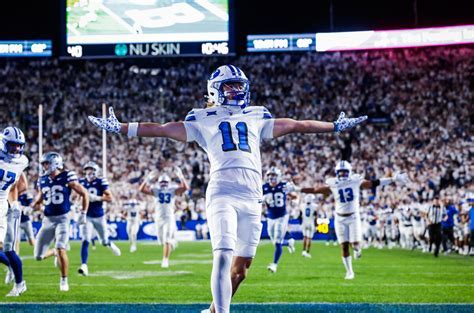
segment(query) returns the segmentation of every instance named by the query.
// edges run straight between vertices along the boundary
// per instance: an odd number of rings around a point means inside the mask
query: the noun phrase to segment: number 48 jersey
[[[228,194],[248,198],[262,198],[261,181],[261,169],[260,140],[273,137],[273,118],[266,108],[259,106],[250,106],[245,108],[226,106],[218,106],[204,109],[195,109],[189,112],[184,122],[188,142],[196,142],[204,149],[208,156],[210,164],[210,181],[208,191],[208,196],[214,194]]]
[[[346,180],[339,180],[336,178],[330,178],[325,182],[330,188],[335,200],[336,205],[335,212],[339,214],[359,213],[359,207],[360,203],[359,199],[360,191],[360,186],[363,181],[363,177],[357,174],[353,174]]]
[[[263,185],[263,195],[265,203],[267,207],[267,214],[268,218],[272,219],[276,219],[285,216],[287,213],[286,206],[286,202],[287,194],[296,190],[295,186],[293,184],[286,182],[281,182],[272,187],[268,182]]]

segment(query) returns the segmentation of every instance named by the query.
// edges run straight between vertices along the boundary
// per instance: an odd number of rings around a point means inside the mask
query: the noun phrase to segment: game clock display
[[[63,42],[61,54],[62,58],[102,58],[187,56],[224,55],[235,54],[232,30],[232,1],[224,0],[175,1],[161,0],[155,1],[109,0],[69,0],[64,3],[63,28]]]

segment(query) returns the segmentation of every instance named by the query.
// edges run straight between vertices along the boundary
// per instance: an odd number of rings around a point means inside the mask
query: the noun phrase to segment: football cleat
[[[276,273],[277,269],[277,264],[273,263],[272,263],[268,265],[267,268],[271,273]]]
[[[355,278],[355,276],[354,272],[346,272],[345,278],[343,279],[350,280],[351,280]]]
[[[60,283],[60,291],[64,291],[65,292],[69,291],[69,286],[67,280],[61,280]]]
[[[356,250],[354,250],[354,259],[360,259],[362,255],[362,250],[360,249]]]
[[[169,268],[169,260],[167,259],[163,259],[161,264],[161,268]]]
[[[120,256],[121,254],[121,250],[112,242],[110,242],[110,248],[111,248],[113,253],[117,256]]]
[[[296,249],[295,248],[295,240],[292,238],[288,240],[288,250],[290,254],[294,253]]]
[[[80,268],[78,269],[78,273],[84,276],[88,276],[88,268],[87,264],[82,264]]]
[[[131,245],[130,249],[130,253],[134,253],[137,249],[136,245]]]
[[[9,297],[17,297],[24,293],[27,289],[25,281],[20,282],[22,283],[16,284],[14,285],[12,290],[5,296]]]
[[[312,257],[311,254],[305,251],[303,251],[302,254],[303,257],[307,258],[311,258]]]

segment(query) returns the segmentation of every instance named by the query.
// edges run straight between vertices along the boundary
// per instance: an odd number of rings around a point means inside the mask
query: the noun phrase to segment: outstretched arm
[[[395,182],[402,184],[407,183],[408,181],[408,177],[405,172],[404,174],[403,172],[399,173],[398,172],[393,175],[393,177],[386,177],[378,179],[372,180],[364,180],[360,186],[364,189],[369,189],[373,187],[381,186],[385,186]]]
[[[92,116],[89,116],[89,120],[96,126],[109,132],[128,134],[129,137],[139,136],[140,137],[165,137],[185,142],[186,140],[186,130],[183,122],[172,122],[164,124],[152,123],[147,122],[143,123],[122,123],[116,118],[112,107],[109,107],[109,117],[105,118],[100,118]]]
[[[288,134],[293,133],[318,133],[339,132],[353,127],[361,123],[367,119],[367,116],[363,116],[355,118],[346,118],[344,112],[341,112],[338,119],[334,122],[327,122],[311,120],[304,120],[300,121],[288,118],[276,119],[274,124],[273,133],[274,138]]]
[[[317,194],[322,194],[326,196],[330,194],[331,192],[331,190],[329,186],[327,185],[322,185],[317,187],[311,188],[304,188],[300,191],[304,193]]]
[[[187,190],[191,188],[190,187],[185,178],[184,175],[179,167],[175,167],[175,172],[180,182],[179,188],[176,190],[176,194],[181,195]]]

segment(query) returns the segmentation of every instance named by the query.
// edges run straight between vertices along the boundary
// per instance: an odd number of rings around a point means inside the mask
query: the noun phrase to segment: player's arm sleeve
[[[271,139],[273,138],[274,120],[271,113],[264,107],[262,107],[260,114],[261,114],[260,121],[260,130],[261,138],[264,139]]]
[[[204,147],[205,146],[205,142],[202,136],[202,133],[200,127],[200,123],[198,119],[197,114],[194,109],[187,114],[187,115],[185,119],[184,124],[186,132],[186,141],[189,142],[197,142],[200,146]]]
[[[108,181],[106,178],[102,178],[101,183],[103,192],[104,191],[110,189]]]

